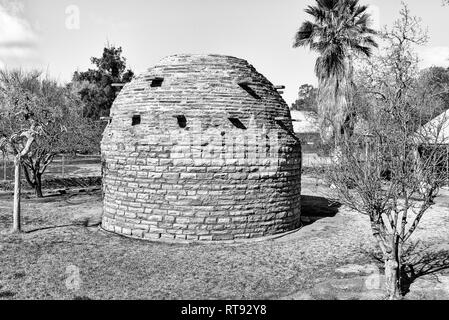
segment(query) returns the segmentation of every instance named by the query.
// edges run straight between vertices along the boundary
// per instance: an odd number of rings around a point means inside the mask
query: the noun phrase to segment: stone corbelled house
[[[175,55],[164,58],[155,66],[126,85],[118,96],[111,110],[111,120],[104,133],[102,142],[104,209],[102,229],[127,236],[146,239],[197,241],[216,241],[246,239],[274,235],[300,227],[301,157],[301,144],[294,134],[289,108],[273,85],[244,60],[223,55]]]

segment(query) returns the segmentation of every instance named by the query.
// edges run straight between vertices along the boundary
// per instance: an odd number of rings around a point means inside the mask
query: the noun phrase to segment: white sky
[[[314,0],[125,0],[0,0],[0,67],[40,68],[61,81],[68,81],[75,70],[86,70],[90,65],[90,57],[100,55],[107,41],[115,45],[122,46],[130,67],[137,72],[145,70],[167,55],[178,53],[213,53],[231,55],[246,59],[276,85],[286,85],[285,99],[290,105],[296,98],[299,85],[306,83],[316,84],[314,69],[316,55],[305,49],[293,49],[292,44],[295,31],[307,17],[303,10]],[[447,34],[449,27],[449,6],[443,7],[440,0],[408,0],[408,4],[413,14],[423,17],[423,24],[429,28],[430,41],[427,47],[419,50],[423,59],[422,66],[438,65],[449,66],[449,38]],[[376,26],[390,24],[397,18],[401,0],[360,0],[370,5]]]

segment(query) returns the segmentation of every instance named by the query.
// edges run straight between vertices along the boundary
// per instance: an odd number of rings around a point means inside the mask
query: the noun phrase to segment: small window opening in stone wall
[[[239,120],[241,119],[235,118],[229,118],[230,122],[237,128],[245,130],[247,129],[245,125]]]
[[[177,121],[180,128],[186,128],[187,124],[187,120],[185,116],[183,115],[176,115]]]
[[[140,124],[141,122],[141,115],[133,115],[132,118],[132,126],[135,126]]]
[[[250,86],[253,86],[257,84],[251,80],[250,78],[246,79],[245,79],[239,82],[238,83],[239,86],[246,91],[254,98],[258,100],[262,99],[261,98]]]
[[[151,87],[161,87],[164,80],[163,78],[154,78],[153,80],[152,78]]]

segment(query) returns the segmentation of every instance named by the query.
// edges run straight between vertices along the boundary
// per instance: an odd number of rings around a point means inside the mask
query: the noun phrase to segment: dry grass
[[[336,272],[336,268],[352,263],[372,263],[371,257],[366,253],[371,250],[371,236],[365,218],[350,212],[344,208],[327,210],[318,194],[327,190],[322,186],[315,186],[313,180],[305,179],[303,190],[306,195],[303,210],[303,215],[322,219],[294,233],[279,239],[248,244],[230,245],[171,245],[133,240],[101,232],[97,227],[101,217],[101,201],[100,194],[54,197],[41,200],[29,199],[24,202],[23,210],[25,234],[17,235],[7,234],[10,225],[11,199],[0,199],[0,299],[277,299],[301,292],[311,292],[318,284],[341,276]],[[73,266],[79,268],[81,280],[79,290],[67,285]],[[312,294],[312,298],[330,298]],[[446,224],[440,227],[447,230],[447,219]]]

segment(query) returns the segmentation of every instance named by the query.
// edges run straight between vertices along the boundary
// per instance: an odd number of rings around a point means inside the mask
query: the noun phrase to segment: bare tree
[[[335,188],[335,198],[352,209],[369,217],[373,235],[383,255],[388,297],[393,300],[401,297],[406,267],[403,260],[403,246],[411,237],[424,215],[432,205],[438,189],[447,179],[446,173],[441,169],[441,165],[446,159],[446,151],[442,152],[442,132],[448,119],[442,117],[434,127],[431,135],[420,129],[422,124],[414,116],[424,104],[435,104],[435,97],[424,94],[417,95],[418,58],[414,52],[414,46],[425,43],[427,38],[426,33],[420,27],[419,19],[411,16],[405,4],[400,13],[401,17],[394,25],[392,29],[384,32],[385,47],[381,54],[366,62],[365,66],[358,70],[363,74],[358,80],[357,101],[365,103],[365,107],[358,110],[358,117],[363,117],[365,126],[352,136],[346,135],[339,143],[339,156],[325,176]]]

